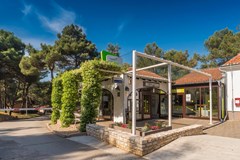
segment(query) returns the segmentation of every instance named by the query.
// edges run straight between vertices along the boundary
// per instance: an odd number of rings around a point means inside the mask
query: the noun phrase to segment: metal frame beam
[[[142,57],[148,58],[156,61],[163,62],[168,64],[172,64],[170,65],[174,66],[188,70],[196,72],[204,75],[210,77],[212,77],[212,75],[198,70],[196,69],[191,68],[177,63],[167,60],[165,60],[161,58],[155,57],[150,55],[144,54],[146,53],[136,52],[136,55]]]
[[[161,64],[157,64],[145,67],[137,69],[135,70],[138,71],[139,71],[153,68],[163,66],[168,64],[166,63],[159,63]],[[127,73],[131,73],[132,71],[133,70],[126,72]]]
[[[136,50],[133,50],[132,59],[132,66],[133,64],[132,71],[133,71],[132,74],[132,134],[135,135],[136,135]]]
[[[167,60],[153,56],[145,54],[145,53],[138,52],[135,50],[133,50],[132,57],[132,62],[133,68],[132,66],[132,71],[127,72],[127,73],[132,72],[132,134],[135,135],[136,133],[136,71],[138,71],[153,68],[164,65],[168,64],[168,99],[169,105],[168,116],[169,124],[167,125],[171,126],[172,124],[172,109],[171,102],[172,104],[171,91],[172,86],[171,81],[171,66],[174,66],[201,74],[209,77],[209,88],[210,108],[210,124],[212,124],[212,75],[183,65]],[[163,62],[160,64],[158,64],[150,66],[137,69],[136,68],[136,56],[144,57],[150,59],[160,62]]]
[[[172,84],[171,69],[171,64],[168,64],[168,126],[172,126]]]

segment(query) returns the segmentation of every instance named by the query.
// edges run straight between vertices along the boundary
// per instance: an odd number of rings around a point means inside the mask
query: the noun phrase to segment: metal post
[[[26,110],[26,116],[28,113],[27,109],[28,107],[27,96],[26,95],[26,100],[25,104]]]
[[[136,50],[133,50],[132,57],[132,71],[133,69],[132,76],[132,134],[135,135],[136,135]]]
[[[171,77],[171,66],[169,63],[168,68],[168,126],[172,126],[172,100],[171,93],[172,95],[171,89],[172,91],[172,87],[171,80],[172,82]]]
[[[212,122],[212,77],[210,77],[209,80],[209,94],[210,98],[209,96],[210,100],[210,124],[214,124]]]

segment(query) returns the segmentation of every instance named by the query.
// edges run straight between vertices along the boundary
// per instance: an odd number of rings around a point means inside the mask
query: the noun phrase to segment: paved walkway
[[[82,160],[93,159],[97,160],[102,159],[125,159],[125,157],[129,159],[138,159],[136,155],[129,154],[123,151],[114,151],[114,148],[110,146],[109,147],[110,152],[87,145],[83,143],[77,142],[67,139],[62,138],[50,133],[46,128],[46,124],[50,121],[43,117],[40,117],[29,120],[20,120],[16,121],[0,122],[0,160],[7,160],[11,159],[18,160],[32,160],[53,159]],[[85,142],[87,139],[92,137],[85,137]],[[92,139],[88,139],[89,143]]]
[[[209,129],[205,130],[204,133],[211,135],[221,136],[225,137],[240,138],[240,121],[237,121],[229,120],[219,125]],[[239,158],[240,160],[240,157]]]
[[[199,124],[205,126],[203,127],[208,127],[212,126],[208,123],[211,122],[207,119],[202,119],[186,118],[173,118],[172,121],[172,125],[173,129],[178,128],[179,128],[195,124]],[[149,120],[137,121],[137,127],[142,127],[146,124],[144,123],[148,123],[152,125],[155,125],[156,120],[165,121],[166,124],[168,124],[168,120],[164,119],[151,119],[153,120]],[[113,123],[115,122],[112,121],[101,121],[96,123],[99,125],[104,126],[108,126]],[[215,124],[219,123],[219,121],[213,121],[213,124]]]
[[[200,136],[194,136],[184,137],[180,138],[165,146],[160,149],[145,156],[144,158],[152,160],[239,160],[240,158],[240,139],[231,138],[215,136],[206,135],[202,135]]]
[[[77,142],[81,144],[84,144],[92,147],[102,151],[103,152],[107,154],[109,154],[109,156],[102,157],[103,160],[108,159],[121,160],[119,159],[130,160],[138,160],[143,159],[143,158],[136,156],[132,154],[126,152],[118,148],[114,147],[113,146],[108,144],[104,142],[102,142],[93,137],[89,136],[75,136],[77,137],[72,137],[67,139]],[[99,159],[101,159],[100,157]]]

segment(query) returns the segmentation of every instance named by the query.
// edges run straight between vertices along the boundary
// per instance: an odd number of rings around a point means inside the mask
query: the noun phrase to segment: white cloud
[[[63,28],[67,25],[72,24],[76,24],[76,16],[75,12],[68,10],[65,9],[58,5],[59,4],[54,3],[53,6],[55,10],[56,14],[57,12],[56,16],[50,17],[48,17],[44,15],[37,12],[36,13],[40,21],[43,25],[45,27],[50,30],[50,31],[54,33],[58,33],[62,31]],[[86,29],[84,27],[80,26],[83,30],[86,34]]]
[[[24,4],[24,7],[21,11],[24,15],[25,16],[29,14],[30,12],[31,14],[32,9],[32,5],[30,5]]]
[[[115,38],[117,38],[121,33],[126,25],[126,22],[123,22],[118,26],[117,31]]]
[[[21,10],[24,15],[25,16],[26,16],[32,12],[35,14],[43,26],[49,31],[55,34],[58,33],[60,33],[65,26],[71,24],[76,24],[80,27],[81,27],[84,33],[86,34],[86,28],[76,23],[76,19],[77,17],[74,11],[69,10],[65,9],[59,5],[55,2],[53,2],[51,3],[52,7],[51,11],[55,14],[50,16],[45,14],[44,14],[40,11],[39,11],[37,7],[32,5],[33,4],[25,4],[24,2],[24,9]]]

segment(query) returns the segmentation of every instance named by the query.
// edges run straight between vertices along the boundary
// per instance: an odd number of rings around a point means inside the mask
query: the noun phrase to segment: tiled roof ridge
[[[161,79],[166,79],[166,78],[155,73],[151,71],[147,70],[139,70],[141,71],[137,71],[136,74],[140,76],[142,76],[149,77],[149,78],[153,77]],[[128,70],[131,71],[132,69],[132,67],[129,67]]]
[[[227,61],[227,62],[222,65],[223,66],[228,66],[233,65],[240,64],[240,53],[239,53],[231,59]]]
[[[178,84],[189,84],[200,83],[204,83],[208,81],[209,81],[208,77],[207,77],[196,72],[189,72],[191,73],[187,74],[180,78],[175,81],[177,85]],[[205,72],[212,75],[213,81],[215,81],[221,79],[222,77],[220,70],[220,68],[218,67],[213,67],[215,68],[210,68],[202,69],[201,71]]]

